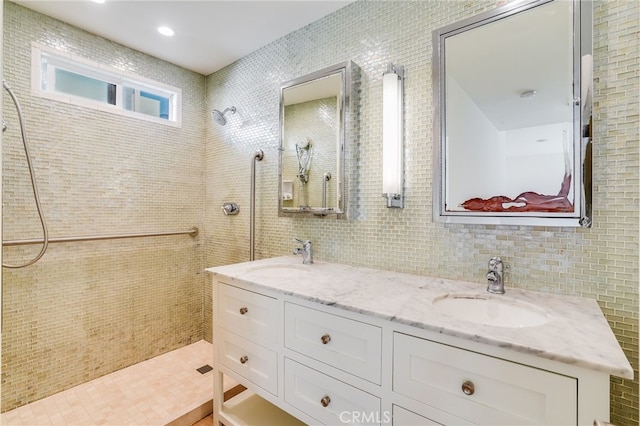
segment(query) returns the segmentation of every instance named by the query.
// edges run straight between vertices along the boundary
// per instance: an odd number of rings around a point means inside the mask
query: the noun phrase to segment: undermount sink
[[[541,309],[534,305],[503,296],[496,296],[477,294],[458,294],[452,293],[437,298],[433,303],[433,307],[437,312],[469,322],[493,326],[514,328],[531,327],[542,325],[548,322],[547,314]]]
[[[270,278],[282,278],[288,274],[301,272],[305,273],[309,272],[313,265],[295,264],[269,264],[267,265],[263,265],[251,267],[246,270],[246,274],[259,275]]]

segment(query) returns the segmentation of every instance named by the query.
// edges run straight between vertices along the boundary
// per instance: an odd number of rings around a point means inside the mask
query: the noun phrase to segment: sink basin
[[[437,299],[433,303],[433,308],[438,312],[464,321],[491,326],[517,328],[539,326],[549,321],[545,311],[534,305],[503,296],[496,296],[476,294],[448,294]]]
[[[282,278],[293,273],[297,274],[302,273],[308,273],[313,266],[314,265],[306,265],[299,263],[301,264],[278,264],[262,265],[248,268],[244,275],[261,276],[268,278]]]

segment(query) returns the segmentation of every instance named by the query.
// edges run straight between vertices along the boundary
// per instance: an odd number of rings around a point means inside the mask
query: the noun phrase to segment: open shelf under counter
[[[249,390],[245,390],[222,404],[222,409],[219,413],[220,419],[225,425],[244,426],[253,426],[257,425],[266,426],[304,426],[305,424],[285,411],[272,404]]]

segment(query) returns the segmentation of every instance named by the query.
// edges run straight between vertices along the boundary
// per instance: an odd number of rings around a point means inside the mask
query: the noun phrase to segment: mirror
[[[345,168],[345,145],[348,136],[347,125],[350,120],[350,106],[352,83],[355,67],[352,62],[344,62],[284,83],[281,87],[280,110],[279,215],[304,214],[320,217],[333,216],[343,219],[346,215]]]
[[[435,114],[434,127],[434,220],[438,222],[551,226],[591,226],[591,135],[590,124],[592,99],[591,1],[530,0],[515,2],[478,16],[434,31],[433,81]]]

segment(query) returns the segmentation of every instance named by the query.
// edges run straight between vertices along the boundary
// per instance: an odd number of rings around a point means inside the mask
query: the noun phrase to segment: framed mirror
[[[281,84],[280,97],[279,216],[304,214],[319,217],[331,216],[341,218],[346,217],[345,154],[345,145],[348,141],[353,80],[357,67],[350,61],[329,67]]]
[[[591,168],[592,44],[591,1],[526,0],[514,2],[478,16],[434,31],[433,83],[434,97],[434,220],[439,222],[549,226],[591,226]]]

